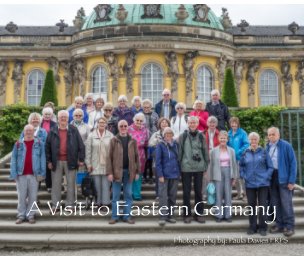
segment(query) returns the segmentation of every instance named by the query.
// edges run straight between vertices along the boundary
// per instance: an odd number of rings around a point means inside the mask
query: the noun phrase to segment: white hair
[[[211,92],[211,96],[215,95],[216,93],[219,97],[220,95],[220,94],[219,90],[215,89],[214,88]]]
[[[143,123],[145,123],[145,115],[141,112],[140,112],[136,114],[135,115],[133,118],[134,123],[135,121],[135,120],[139,118],[143,120]]]
[[[91,97],[93,100],[94,102],[94,94],[92,93],[87,93],[84,98],[84,102],[86,102],[88,97]]]
[[[165,134],[170,133],[174,135],[174,132],[172,128],[168,127],[164,128],[164,129],[162,134],[164,138],[165,136]]]
[[[182,102],[180,102],[175,105],[175,110],[178,110],[176,109],[182,107],[185,111],[186,109],[186,105]]]
[[[140,96],[134,96],[132,99],[131,103],[132,103],[133,106],[135,102],[137,100],[139,100],[142,105],[142,100]]]
[[[208,124],[208,127],[211,122],[215,122],[217,126],[218,124],[218,119],[214,116],[209,116],[207,120],[207,126]]]
[[[83,117],[84,113],[82,109],[75,109],[73,113],[73,118],[76,114],[80,113]]]
[[[193,109],[196,109],[197,108],[197,104],[202,104],[204,110],[205,108],[205,103],[203,101],[199,100],[195,100],[194,104],[193,105]]]
[[[259,141],[260,139],[260,135],[259,134],[255,132],[251,132],[248,136],[249,141],[252,137],[256,137]]]
[[[38,113],[36,112],[34,112],[30,114],[28,118],[28,123],[30,124],[33,118],[37,117],[39,120],[39,124],[41,124],[42,120],[42,116]]]
[[[128,100],[126,96],[124,95],[120,95],[118,98],[118,102],[121,101],[129,102],[128,101]]]
[[[59,118],[64,115],[68,117],[69,117],[69,112],[66,110],[60,110],[58,113],[58,118]]]
[[[43,116],[45,114],[51,114],[52,116],[53,112],[53,109],[50,107],[46,107],[44,108],[43,108],[42,112]]]
[[[198,117],[194,116],[189,116],[188,119],[188,123],[191,121],[196,121],[194,122],[199,123],[199,121]]]
[[[147,105],[148,104],[152,107],[153,106],[153,102],[149,99],[145,99],[142,101],[142,105]]]
[[[169,93],[171,96],[171,91],[169,89],[165,88],[162,93],[163,96],[165,93]]]
[[[33,125],[30,124],[26,124],[28,125],[25,125],[23,130],[25,131],[26,129],[30,128],[34,130],[35,129]]]
[[[219,138],[220,136],[224,136],[228,137],[228,132],[224,130],[221,130],[219,133]]]
[[[74,100],[75,104],[77,101],[82,101],[83,104],[84,100],[82,96],[76,96]]]
[[[279,128],[273,126],[273,127],[268,128],[267,132],[268,134],[271,129],[276,130],[274,131],[280,135],[280,131]]]

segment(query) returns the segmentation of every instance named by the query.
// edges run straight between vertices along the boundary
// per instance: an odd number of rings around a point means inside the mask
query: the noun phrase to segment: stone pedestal
[[[249,98],[249,102],[247,103],[249,103],[249,107],[251,108],[255,107],[255,95],[253,94],[254,95],[249,95],[248,98]]]

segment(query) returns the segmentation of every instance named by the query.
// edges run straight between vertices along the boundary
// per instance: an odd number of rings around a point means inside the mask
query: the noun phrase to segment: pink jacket
[[[199,123],[198,130],[202,131],[202,132],[207,129],[207,120],[209,116],[209,113],[206,111],[198,111],[194,110],[189,113],[189,116],[197,116],[199,119]]]

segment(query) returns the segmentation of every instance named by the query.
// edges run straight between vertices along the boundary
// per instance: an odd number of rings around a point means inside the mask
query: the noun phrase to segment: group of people
[[[270,232],[283,232],[287,237],[294,234],[294,216],[292,198],[297,169],[295,155],[291,145],[280,138],[279,129],[272,127],[268,129],[268,143],[265,149],[259,145],[260,136],[253,131],[248,135],[241,127],[238,117],[230,117],[228,108],[220,99],[219,90],[211,91],[211,101],[206,104],[200,100],[196,100],[190,113],[186,115],[186,104],[172,100],[170,91],[166,88],[162,94],[162,100],[156,104],[154,110],[151,100],[135,96],[132,101],[132,107],[128,107],[126,96],[122,95],[118,97],[118,105],[115,109],[111,103],[105,103],[101,97],[94,100],[92,93],[84,98],[76,97],[72,109],[58,111],[57,118],[54,114],[54,107],[50,103],[42,110],[42,116],[38,113],[31,114],[19,140],[15,143],[12,154],[10,178],[16,181],[18,194],[18,212],[16,224],[20,224],[26,220],[30,223],[35,223],[32,205],[37,199],[39,182],[45,179],[47,188],[50,193],[53,207],[52,212],[56,212],[61,201],[62,180],[64,173],[67,185],[66,206],[72,206],[75,202],[75,182],[78,169],[84,169],[92,176],[97,193],[96,206],[112,206],[112,215],[109,224],[114,224],[119,221],[121,216],[117,206],[123,189],[124,208],[122,220],[130,224],[136,223],[131,215],[132,200],[142,200],[142,183],[155,183],[155,191],[161,211],[159,225],[164,226],[166,222],[175,223],[174,212],[169,210],[175,206],[179,181],[181,180],[183,189],[184,223],[190,223],[193,219],[200,223],[205,223],[204,212],[204,199],[207,183],[213,182],[216,189],[216,197],[215,204],[219,210],[216,214],[216,222],[226,221],[231,223],[232,217],[229,208],[232,204],[232,187],[237,186],[237,199],[247,200],[249,206],[270,206],[276,209],[276,225],[271,227]],[[258,215],[249,216],[249,224],[248,235],[258,232],[265,237],[267,233],[266,216],[260,211]],[[195,210],[192,212],[191,198],[192,182],[194,189]]]

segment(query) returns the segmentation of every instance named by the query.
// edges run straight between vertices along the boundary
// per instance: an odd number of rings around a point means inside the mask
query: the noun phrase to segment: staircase
[[[9,174],[9,164],[5,164],[0,172],[0,248],[45,249],[67,249],[144,247],[161,246],[199,245],[247,244],[268,243],[296,243],[304,241],[304,195],[302,191],[296,189],[294,199],[294,206],[296,218],[296,234],[288,239],[281,234],[268,234],[265,238],[257,234],[248,236],[246,232],[248,225],[248,217],[239,215],[233,216],[232,223],[222,222],[217,224],[212,216],[206,216],[206,224],[201,224],[193,221],[189,224],[184,224],[181,216],[177,216],[177,224],[168,223],[163,227],[158,226],[158,216],[153,216],[152,212],[144,216],[134,216],[136,223],[132,225],[121,222],[114,225],[108,225],[111,213],[106,216],[104,212],[93,216],[91,210],[86,211],[82,210],[83,217],[77,211],[77,215],[66,216],[58,214],[51,216],[47,203],[50,199],[50,194],[45,191],[43,187],[37,196],[40,202],[39,207],[43,216],[38,216],[36,224],[23,223],[19,225],[15,224],[17,201],[17,195],[15,183],[8,180]],[[154,185],[143,184],[143,201],[135,201],[134,205],[141,208],[145,205],[151,206],[155,200]],[[182,188],[180,183],[178,191],[178,205],[182,205]],[[233,200],[233,205],[246,206],[245,202],[238,200]],[[79,192],[77,201],[84,201]],[[62,193],[63,200],[66,194]]]

